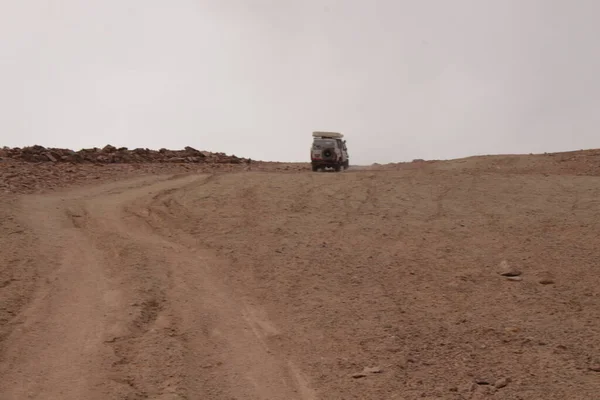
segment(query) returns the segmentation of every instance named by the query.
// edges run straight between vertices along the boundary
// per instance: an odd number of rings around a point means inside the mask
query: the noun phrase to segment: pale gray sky
[[[0,145],[17,146],[37,144],[75,149],[106,145],[158,148],[181,148],[187,146],[268,160],[308,161],[312,130],[331,130],[345,132],[352,163],[393,162],[417,158],[440,159],[491,153],[526,153],[600,147],[600,49],[599,0],[111,0],[0,0]]]

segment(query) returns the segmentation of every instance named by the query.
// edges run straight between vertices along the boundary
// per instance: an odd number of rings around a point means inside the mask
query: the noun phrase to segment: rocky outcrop
[[[37,163],[45,162],[52,163],[78,163],[111,164],[158,163],[199,163],[222,164],[239,164],[249,162],[245,159],[223,153],[215,153],[200,151],[188,146],[181,150],[171,150],[167,149],[153,150],[146,148],[138,148],[131,150],[124,148],[117,148],[111,145],[107,145],[103,148],[82,149],[78,151],[59,148],[47,148],[37,145],[21,148],[11,148],[5,147],[0,150],[0,158],[4,158]]]

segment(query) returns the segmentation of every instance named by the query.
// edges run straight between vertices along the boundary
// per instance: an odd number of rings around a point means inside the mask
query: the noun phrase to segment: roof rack
[[[336,139],[340,139],[344,137],[345,136],[341,133],[337,132],[315,131],[313,133],[313,137],[332,138]]]

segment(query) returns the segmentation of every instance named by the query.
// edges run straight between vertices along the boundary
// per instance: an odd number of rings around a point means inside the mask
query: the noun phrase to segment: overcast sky
[[[352,163],[395,162],[417,158],[442,159],[481,154],[545,152],[600,147],[600,1],[591,0],[149,0],[0,0],[0,146],[101,147],[108,143],[125,147],[180,148],[187,146],[267,160],[308,161],[312,130],[331,130],[345,133]]]

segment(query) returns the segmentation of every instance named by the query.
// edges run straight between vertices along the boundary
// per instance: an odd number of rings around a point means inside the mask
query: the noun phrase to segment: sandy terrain
[[[302,165],[266,164],[226,166],[186,165],[63,165],[0,161],[0,313],[0,400],[211,399],[339,400],[344,399],[425,399],[590,400],[600,398],[600,152],[590,151],[555,155],[479,157],[445,162],[423,162],[354,168],[342,173],[313,173]]]

